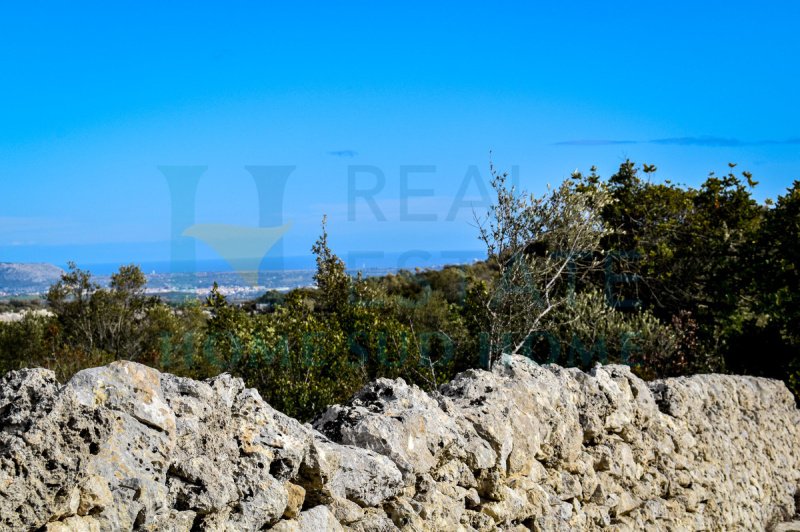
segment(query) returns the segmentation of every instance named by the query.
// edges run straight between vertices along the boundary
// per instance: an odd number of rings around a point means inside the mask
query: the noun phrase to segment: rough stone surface
[[[363,388],[347,405],[335,405],[308,426],[274,410],[253,390],[226,374],[202,383],[161,373],[136,363],[122,362],[82,371],[62,386],[48,370],[13,371],[0,380],[0,530],[94,531],[107,530],[181,531],[199,530],[274,530],[295,531],[350,530],[795,530],[800,492],[800,412],[782,382],[750,377],[703,375],[644,383],[623,366],[599,366],[591,372],[537,365],[519,357],[508,357],[491,372],[470,370],[430,395],[400,380],[379,380]]]

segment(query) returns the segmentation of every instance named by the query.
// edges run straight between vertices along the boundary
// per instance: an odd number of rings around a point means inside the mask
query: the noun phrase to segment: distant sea
[[[305,257],[287,257],[282,260],[281,269],[265,269],[258,272],[235,272],[224,260],[199,260],[189,264],[174,263],[170,261],[130,262],[140,266],[148,279],[147,292],[169,301],[178,301],[205,297],[216,281],[221,292],[232,301],[242,301],[254,299],[270,290],[283,291],[314,285],[315,261],[313,256]],[[368,257],[349,271],[354,275],[359,272],[366,276],[381,276],[401,270],[437,269],[449,264],[471,263],[478,259],[476,252],[472,258],[468,252],[459,255],[452,254],[445,259],[438,257],[427,258],[424,253],[374,257]],[[32,284],[28,286],[0,287],[0,300],[19,298],[34,298],[45,293],[50,285]],[[107,285],[111,275],[119,269],[120,263],[78,264],[82,268],[91,271],[96,281],[102,285]],[[66,265],[58,264],[62,268],[66,269]]]

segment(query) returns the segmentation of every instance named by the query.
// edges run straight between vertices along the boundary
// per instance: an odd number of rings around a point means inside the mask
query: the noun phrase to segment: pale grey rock
[[[331,511],[325,506],[318,506],[309,510],[302,512],[298,518],[300,529],[304,532],[311,532],[328,531],[335,532],[344,530]]]
[[[416,386],[409,386],[401,379],[394,380],[380,379],[362,389],[346,406],[335,405],[314,422],[315,428],[341,443],[372,450],[390,458],[412,482],[417,475],[427,473],[445,458],[453,457],[488,467],[494,461],[494,454],[487,444],[477,436],[471,428],[462,426],[440,408],[438,402]]]
[[[395,532],[400,530],[386,514],[382,509],[367,508],[361,520],[351,524],[349,528],[355,532]]]
[[[774,527],[773,532],[800,532],[800,520],[789,522],[779,524]]]
[[[83,370],[74,375],[67,385],[68,391],[73,392],[79,403],[92,409],[102,407],[109,410],[122,412],[129,415],[139,422],[169,435],[175,433],[175,414],[164,401],[159,372],[146,366],[128,363],[114,363],[107,366]]]
[[[171,508],[168,512],[155,515],[149,522],[141,526],[141,530],[148,532],[191,532],[197,515],[195,511],[178,511]]]
[[[83,516],[100,513],[113,503],[113,496],[110,490],[106,479],[98,475],[90,475],[82,481],[77,491],[79,494],[79,503],[76,509],[71,512]]]
[[[327,505],[336,518],[341,524],[346,526],[359,521],[364,517],[364,510],[356,503],[346,499],[336,498]]]
[[[22,530],[44,526],[53,517],[70,517],[75,513],[80,502],[80,493],[76,487],[82,478],[81,469],[86,459],[99,453],[99,443],[109,438],[112,429],[113,417],[110,412],[95,412],[77,402],[73,394],[61,394],[61,388],[51,370],[34,369],[10,372],[0,380],[0,530]]]
[[[322,495],[321,502],[334,498],[348,499],[364,506],[378,506],[383,501],[390,498],[400,491],[402,484],[402,476],[396,465],[388,458],[372,451],[346,445],[335,444],[319,434],[311,444],[301,478],[307,488]]]
[[[45,528],[46,532],[101,532],[103,529],[101,523],[92,517],[88,516],[84,517],[76,516],[70,516],[59,522],[47,523]]]
[[[272,528],[273,531],[280,532],[339,532],[345,530],[331,511],[325,506],[317,506],[301,513],[296,520],[292,520],[282,521]]]
[[[29,370],[9,373],[0,384],[0,529],[34,530],[46,525],[53,529],[148,530],[187,530],[198,527],[221,530],[258,530],[279,523],[286,513],[302,522],[303,489],[310,502],[334,495],[357,508],[344,512],[358,520],[361,506],[378,505],[402,488],[402,474],[391,460],[372,451],[336,444],[310,428],[270,408],[254,390],[246,389],[240,380],[224,375],[203,383],[168,375],[135,363],[119,362],[77,373],[64,387],[57,383],[51,371]],[[306,520],[324,512],[319,509]]]
[[[506,357],[490,372],[471,369],[430,394],[399,380],[380,380],[365,387],[347,404],[334,406],[307,426],[274,410],[240,380],[225,374],[204,383],[160,373],[136,363],[120,362],[80,372],[62,386],[48,370],[13,371],[0,380],[0,529],[64,531],[134,530],[187,532],[193,529],[315,531],[328,530],[403,531],[454,530],[793,530],[800,488],[800,413],[783,383],[754,377],[702,375],[644,383],[623,366],[599,366],[588,372],[535,364],[521,357]]]

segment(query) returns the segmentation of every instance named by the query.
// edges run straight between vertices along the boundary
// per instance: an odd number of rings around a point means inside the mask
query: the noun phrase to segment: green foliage
[[[48,316],[44,316],[28,313],[19,321],[4,323],[0,323],[0,374],[4,374],[9,371],[19,369],[45,357],[50,358],[55,356],[55,340],[58,336],[58,326],[54,319]]]
[[[93,281],[91,273],[70,264],[69,271],[47,292],[46,301],[51,315],[27,313],[22,320],[0,324],[0,369],[7,370],[34,365],[52,368],[62,380],[67,378],[80,369],[105,364],[116,359],[125,358],[184,373],[187,367],[183,352],[186,348],[185,341],[173,342],[176,338],[186,339],[201,337],[205,319],[190,304],[185,308],[173,309],[156,299],[145,295],[146,278],[137,266],[124,266],[112,276],[108,288],[103,288]]]
[[[144,293],[146,278],[137,265],[123,266],[113,275],[108,289],[102,288],[92,281],[92,275],[71,263],[68,272],[64,274],[59,282],[52,286],[47,295],[47,302],[57,317],[62,329],[66,333],[65,341],[74,348],[89,354],[95,350],[110,354],[115,359],[139,360],[149,347],[147,343],[151,338],[144,334],[148,325],[147,314],[160,303],[156,299],[146,297]]]
[[[753,260],[752,242],[757,239],[766,210],[751,197],[751,188],[755,183],[748,172],[742,172],[746,184],[733,173],[734,164],[729,165],[730,172],[721,178],[712,173],[699,188],[683,187],[670,182],[656,183],[641,178],[635,165],[627,160],[606,183],[594,174],[585,177],[578,173],[573,176],[583,190],[605,185],[614,200],[603,209],[603,218],[614,230],[604,238],[604,247],[624,252],[624,259],[615,264],[618,270],[636,278],[638,282],[613,287],[620,297],[637,299],[663,322],[669,323],[682,312],[689,312],[697,325],[695,346],[697,358],[705,361],[701,366],[709,370],[722,370],[743,332],[744,325],[755,313],[753,280],[761,266]],[[645,165],[650,175],[656,168]]]
[[[29,310],[36,310],[42,308],[42,303],[40,299],[29,298],[25,299],[19,299],[13,298],[6,301],[0,301],[0,313],[15,312],[23,312]]]
[[[203,305],[197,300],[185,302],[178,306],[156,305],[147,313],[147,327],[144,333],[150,339],[148,351],[144,354],[141,361],[150,365],[175,374],[197,378],[207,378],[219,373],[217,366],[205,355],[207,318]]]
[[[206,362],[211,361],[218,371],[227,371],[243,377],[248,385],[258,388],[266,400],[286,413],[304,419],[308,419],[332,403],[354,392],[363,382],[361,369],[347,357],[347,342],[343,331],[331,317],[315,313],[299,292],[289,294],[284,304],[277,307],[273,313],[262,315],[253,315],[229,304],[215,289],[207,304],[213,316],[208,322],[206,334]]]
[[[613,199],[603,210],[603,219],[615,230],[604,238],[604,248],[627,252],[636,263],[625,265],[641,277],[639,297],[649,306],[654,307],[660,316],[667,317],[682,309],[701,315],[720,309],[729,312],[732,304],[731,285],[741,286],[742,261],[747,255],[746,243],[751,242],[757,232],[764,209],[753,200],[748,189],[732,171],[721,179],[712,173],[699,189],[678,186],[669,182],[657,183],[641,179],[634,164],[627,160],[605,184]],[[573,176],[583,187],[592,188],[604,183],[595,175],[587,177],[577,174]],[[656,169],[649,167],[651,174]]]
[[[800,398],[800,270],[800,181],[795,181],[765,214],[760,232],[747,251],[751,255],[750,268],[752,290],[748,311],[739,319],[739,334],[729,355],[731,370],[785,379],[796,396]],[[756,352],[763,356],[752,356]]]
[[[323,310],[333,312],[341,309],[348,299],[351,285],[351,281],[346,272],[344,262],[332,252],[328,245],[327,218],[323,216],[322,225],[322,234],[312,247],[312,251],[316,257],[317,271],[314,278],[318,288],[320,302]]]
[[[609,232],[600,214],[610,200],[604,186],[597,184],[591,187],[579,188],[569,181],[540,197],[520,193],[507,183],[507,176],[493,170],[492,185],[496,198],[480,228],[480,239],[486,245],[488,261],[499,274],[488,282],[483,321],[487,326],[489,365],[503,353],[519,354],[532,337],[541,332],[549,314],[568,304],[577,283],[585,282],[601,268],[602,238]]]
[[[777,325],[782,339],[796,348],[800,348],[800,181],[796,181],[786,194],[779,197],[774,208],[768,212],[757,248],[761,253],[761,259],[765,269],[762,275],[756,277],[764,313]]]
[[[332,403],[345,401],[366,382],[380,377],[400,378],[431,390],[465,369],[489,366],[501,353],[518,352],[539,361],[589,369],[596,363],[627,363],[645,379],[699,372],[730,371],[781,378],[800,397],[800,181],[773,203],[758,204],[751,195],[756,183],[748,172],[711,175],[697,188],[652,180],[657,167],[626,162],[606,181],[592,168],[588,176],[576,172],[567,182],[539,197],[522,194],[508,184],[506,175],[492,171],[495,200],[479,230],[487,251],[487,261],[435,270],[401,271],[381,277],[351,276],[329,245],[326,218],[312,250],[316,257],[315,287],[269,293],[244,305],[230,304],[215,283],[206,300],[170,306],[145,294],[145,277],[136,265],[120,268],[106,288],[95,283],[90,273],[74,266],[50,290],[45,301],[52,315],[28,313],[23,320],[0,324],[0,372],[35,364],[53,368],[63,380],[78,370],[120,358],[133,359],[179,375],[202,379],[226,371],[242,378],[276,408],[307,421]],[[32,310],[31,303],[6,303],[6,310]]]
[[[579,292],[570,304],[559,308],[552,313],[531,346],[526,346],[535,360],[589,369],[597,363],[631,365],[638,374],[647,378],[676,375],[686,372],[689,363],[680,353],[681,332],[670,325],[663,324],[648,310],[636,310],[632,312],[624,312],[609,305],[603,292],[596,289]]]

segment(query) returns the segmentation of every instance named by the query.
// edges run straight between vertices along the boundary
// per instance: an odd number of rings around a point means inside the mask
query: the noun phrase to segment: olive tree
[[[485,291],[483,308],[486,330],[483,334],[488,345],[489,367],[504,353],[519,355],[542,328],[549,313],[570,301],[577,283],[585,282],[603,267],[602,238],[609,232],[600,215],[611,198],[603,186],[579,190],[571,179],[539,196],[520,191],[508,183],[508,174],[498,172],[491,166],[494,201],[483,218],[476,217],[480,239],[486,247],[488,263],[498,272]]]

